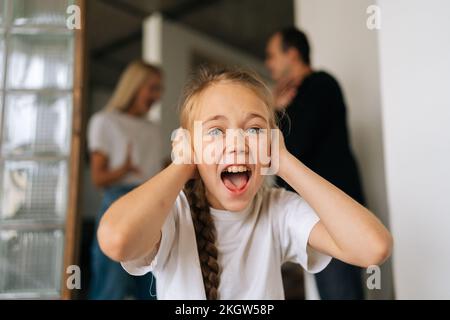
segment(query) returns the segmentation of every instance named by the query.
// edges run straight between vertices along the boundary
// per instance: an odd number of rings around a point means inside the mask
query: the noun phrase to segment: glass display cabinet
[[[0,299],[30,298],[69,299],[73,293],[66,287],[67,267],[76,263],[77,249],[79,186],[83,127],[83,115],[84,37],[84,2],[73,0],[0,0]],[[70,29],[66,24],[72,4],[80,8],[82,28]]]

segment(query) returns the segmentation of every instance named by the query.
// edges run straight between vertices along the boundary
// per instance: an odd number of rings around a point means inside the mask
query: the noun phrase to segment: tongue
[[[243,188],[247,182],[248,178],[247,174],[245,173],[233,173],[231,174],[225,174],[223,178],[223,181],[225,185],[228,189],[235,190],[239,190]]]

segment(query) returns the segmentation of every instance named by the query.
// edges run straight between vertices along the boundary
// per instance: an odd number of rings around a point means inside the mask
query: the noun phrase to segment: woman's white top
[[[259,193],[243,212],[232,212],[210,208],[217,232],[216,244],[219,252],[218,262],[220,267],[219,299],[284,299],[281,269],[283,263],[289,261],[298,263],[311,274],[324,270],[332,258],[315,250],[308,246],[308,240],[311,230],[320,219],[310,206],[296,193],[277,188],[272,188]],[[155,273],[158,299],[206,299],[196,243],[195,233],[190,210],[185,194],[181,191],[163,226],[161,243],[155,258],[151,262],[141,259],[122,263],[123,268],[133,275],[142,275],[150,271]]]
[[[101,111],[94,114],[90,120],[88,127],[88,147],[90,152],[99,151],[108,157],[108,164],[110,169],[116,169],[123,165],[126,159],[127,151],[127,145],[131,142],[132,162],[141,171],[140,175],[132,173],[127,174],[122,180],[114,184],[138,184],[142,183],[157,173],[162,169],[162,164],[163,158],[161,153],[162,143],[159,127],[144,118],[135,117],[125,113],[117,111]]]

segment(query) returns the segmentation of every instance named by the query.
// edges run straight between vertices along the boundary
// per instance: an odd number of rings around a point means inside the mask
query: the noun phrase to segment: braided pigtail
[[[190,181],[185,185],[185,190],[190,206],[196,236],[197,246],[204,286],[207,300],[218,300],[218,288],[220,280],[220,273],[218,261],[218,251],[215,244],[216,238],[216,232],[213,220],[212,219],[208,203],[206,199],[205,190],[203,183],[200,179]]]

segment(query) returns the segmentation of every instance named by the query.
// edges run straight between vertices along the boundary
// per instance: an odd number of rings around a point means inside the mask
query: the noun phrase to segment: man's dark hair
[[[284,52],[291,48],[293,48],[297,50],[299,54],[300,58],[306,65],[310,65],[310,48],[307,37],[306,37],[305,33],[294,27],[288,27],[279,31],[282,38],[282,49]]]

